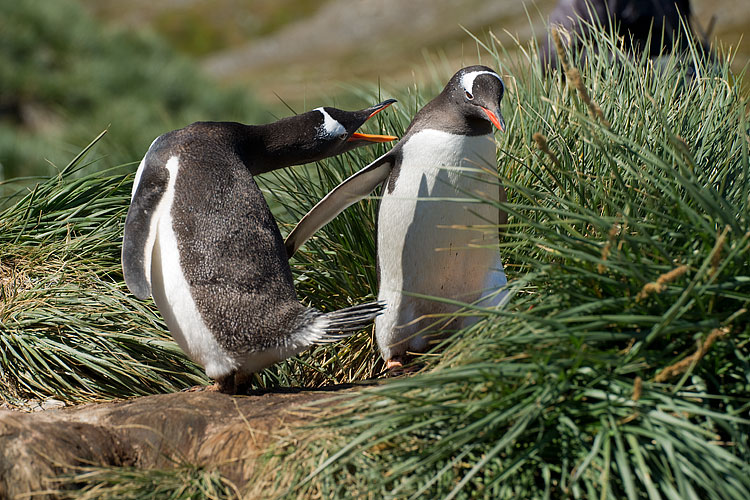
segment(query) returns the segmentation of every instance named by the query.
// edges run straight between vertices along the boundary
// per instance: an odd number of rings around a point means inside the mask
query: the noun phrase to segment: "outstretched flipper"
[[[130,291],[139,299],[145,299],[151,296],[151,275],[150,277],[152,251],[155,241],[158,222],[158,207],[167,189],[170,174],[167,168],[154,161],[154,157],[149,151],[142,161],[135,178],[132,198],[125,223],[121,258],[125,281]]]
[[[391,150],[342,182],[312,208],[300,221],[287,237],[285,242],[288,258],[292,257],[300,247],[305,242],[317,231],[348,207],[367,196],[387,179],[393,167],[395,160],[394,150]]]

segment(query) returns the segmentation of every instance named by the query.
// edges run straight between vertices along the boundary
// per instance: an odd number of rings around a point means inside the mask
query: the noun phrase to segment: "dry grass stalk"
[[[578,91],[579,95],[586,105],[592,118],[597,119],[608,128],[612,126],[605,117],[600,107],[596,102],[592,100],[583,82],[578,69],[568,64],[565,51],[558,30],[554,27],[551,32],[555,45],[559,60],[560,60],[569,83]]]
[[[597,272],[600,274],[604,274],[606,268],[603,262],[606,262],[610,253],[611,249],[611,241],[607,241],[601,253],[601,257],[602,263],[597,264]]]
[[[699,343],[697,350],[693,354],[674,364],[663,369],[659,374],[655,376],[654,381],[658,383],[662,383],[683,373],[690,367],[699,362],[714,342],[717,339],[729,333],[729,326],[712,330],[703,343]]]
[[[642,394],[642,378],[637,375],[634,381],[632,399],[635,403],[639,400]],[[634,420],[640,416],[640,412],[637,410],[631,414],[619,420],[618,423],[622,425],[626,424]]]
[[[19,271],[17,267],[13,265],[4,263],[0,259],[0,296],[3,296],[7,298],[13,296],[19,291],[28,289],[31,285],[31,278],[23,271]]]
[[[551,33],[555,46],[559,61],[561,62],[563,69],[566,74],[570,71],[570,67],[567,61],[567,57],[564,48],[560,35],[558,28],[552,28]]]
[[[597,103],[592,100],[583,82],[579,72],[576,68],[572,67],[567,73],[567,77],[570,82],[577,90],[581,98],[588,108],[590,116],[595,119],[597,119],[608,128],[611,126],[610,122],[605,118],[601,109]]]
[[[636,402],[639,400],[642,394],[642,378],[639,376],[637,376],[634,381],[632,400]]]
[[[536,143],[538,148],[543,152],[548,155],[555,165],[560,169],[560,163],[556,155],[549,149],[548,142],[547,138],[541,132],[535,132],[532,137]]]
[[[680,266],[659,276],[659,278],[654,282],[647,283],[636,297],[636,301],[641,301],[653,293],[661,293],[666,287],[666,285],[674,281],[688,271],[689,266],[685,265]]]
[[[600,274],[604,274],[606,268],[604,264],[607,260],[611,252],[611,248],[614,240],[620,233],[622,228],[619,223],[615,223],[611,228],[608,234],[608,238],[606,243],[602,250],[601,255],[601,260],[602,262],[597,265],[597,272]]]

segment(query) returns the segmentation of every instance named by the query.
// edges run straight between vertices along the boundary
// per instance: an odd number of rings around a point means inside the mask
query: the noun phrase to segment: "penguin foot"
[[[234,377],[234,394],[239,395],[246,395],[251,388],[251,383],[253,379],[254,373],[237,372]]]
[[[220,392],[226,394],[236,394],[236,390],[237,388],[235,380],[235,375],[236,374],[232,373],[226,376],[217,378],[215,383],[212,387],[212,392]]]
[[[389,371],[394,371],[403,369],[403,362],[400,357],[395,357],[386,361],[385,368]]]
[[[395,356],[385,362],[385,366],[386,374],[389,376],[399,376],[414,373],[421,369],[421,364],[415,362],[414,358],[408,354],[401,356]]]
[[[253,379],[254,373],[235,372],[223,377],[216,378],[216,383],[206,389],[215,392],[219,392],[232,395],[246,395],[251,387],[251,383]]]

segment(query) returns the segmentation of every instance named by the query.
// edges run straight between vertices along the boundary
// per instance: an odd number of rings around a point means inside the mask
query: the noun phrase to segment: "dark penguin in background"
[[[361,134],[355,131],[371,117],[396,101],[389,100],[367,109],[352,112],[326,107],[264,125],[256,126],[225,122],[200,122],[162,135],[153,142],[137,170],[125,225],[121,261],[127,286],[141,300],[152,295],[173,337],[189,357],[204,367],[208,376],[216,380],[221,392],[234,392],[243,387],[251,374],[302,351],[313,344],[333,341],[367,325],[381,311],[381,304],[369,303],[325,314],[302,305],[297,299],[280,231],[253,176],[284,167],[315,161],[367,144],[389,141],[396,137]]]
[[[457,311],[458,306],[421,297],[428,296],[487,306],[498,305],[505,294],[499,291],[507,282],[498,250],[498,226],[507,223],[507,215],[489,203],[477,203],[479,199],[506,202],[505,190],[497,184],[496,147],[492,125],[503,131],[505,127],[499,108],[505,87],[501,77],[488,66],[470,66],[457,72],[439,95],[418,112],[400,141],[387,153],[340,184],[304,217],[285,241],[290,256],[316,231],[348,206],[370,194],[378,186],[385,183],[378,215],[377,249],[379,281],[378,300],[386,303],[386,310],[375,321],[376,336],[380,351],[388,368],[399,368],[407,351],[424,352],[431,334],[447,325],[445,316]],[[466,327],[477,319],[465,316],[449,323],[451,327]]]
[[[549,25],[563,28],[572,34],[571,44],[575,50],[579,50],[583,44],[581,39],[591,38],[592,34],[591,25],[599,25],[607,29],[612,22],[617,35],[622,39],[626,49],[636,54],[644,52],[650,57],[655,58],[661,54],[680,53],[690,53],[688,38],[693,38],[701,57],[712,57],[706,33],[696,38],[691,21],[691,5],[689,0],[559,0],[549,18]],[[547,37],[541,44],[540,54],[544,70],[556,69],[559,63],[557,53],[551,40]]]

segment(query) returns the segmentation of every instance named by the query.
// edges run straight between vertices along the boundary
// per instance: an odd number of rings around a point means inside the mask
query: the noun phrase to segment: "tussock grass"
[[[136,300],[127,290],[122,280],[119,261],[122,228],[130,194],[131,177],[106,171],[78,177],[77,171],[86,166],[84,155],[88,148],[57,175],[40,181],[0,214],[0,399],[12,405],[21,404],[28,398],[45,399],[53,397],[69,403],[175,391],[207,380],[200,369],[187,360],[171,339],[153,305]]]
[[[174,468],[145,470],[132,467],[113,468],[91,467],[82,468],[75,474],[71,475],[56,481],[71,489],[54,491],[60,498],[84,500],[168,499],[173,500],[190,500],[198,498],[209,500],[242,499],[241,493],[235,485],[215,471],[188,464],[177,464]],[[71,488],[81,484],[80,490]]]
[[[295,463],[265,483],[280,496],[338,498],[747,498],[750,494],[750,331],[747,308],[750,303],[750,240],[747,99],[740,93],[742,76],[730,73],[731,56],[710,67],[702,61],[670,58],[658,73],[649,60],[629,58],[607,32],[588,44],[588,59],[570,58],[579,80],[540,73],[535,47],[525,48],[517,61],[492,38],[478,41],[491,64],[502,69],[512,87],[503,106],[509,133],[499,136],[499,180],[508,188],[510,218],[501,247],[513,297],[502,310],[472,309],[484,320],[444,343],[442,356],[424,356],[428,369],[414,376],[389,381],[339,408],[306,438],[280,445],[269,459],[269,468]],[[685,64],[695,64],[697,77],[685,78]],[[327,245],[328,234],[312,244]]]

